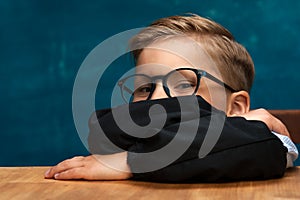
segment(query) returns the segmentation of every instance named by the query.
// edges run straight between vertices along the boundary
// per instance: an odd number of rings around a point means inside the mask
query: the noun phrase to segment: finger
[[[289,138],[290,136],[289,132],[288,130],[284,124],[278,119],[274,117],[274,123],[272,123],[272,125],[271,130],[277,133],[288,136]]]
[[[83,157],[75,157],[71,159],[68,159],[62,162],[51,168],[47,171],[46,172],[44,176],[46,177],[44,178],[54,178],[54,175],[58,173],[60,173],[69,169],[75,168],[83,166],[83,162],[81,161],[85,158]]]
[[[84,179],[86,171],[84,167],[79,167],[75,168],[69,169],[60,173],[56,173],[54,176],[55,179],[58,180],[63,180],[80,179]]]

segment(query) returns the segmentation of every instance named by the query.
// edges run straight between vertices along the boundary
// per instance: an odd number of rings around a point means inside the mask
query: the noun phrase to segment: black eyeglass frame
[[[188,70],[192,71],[196,74],[197,80],[196,86],[194,92],[190,95],[192,95],[196,94],[197,90],[198,90],[200,85],[200,81],[202,77],[205,77],[224,87],[233,93],[238,91],[227,84],[205,71],[200,69],[190,68],[178,68],[176,69],[171,71],[165,75],[153,76],[151,77],[145,74],[136,74],[128,76],[118,81],[118,85],[120,88],[122,97],[125,102],[128,103],[124,95],[124,90],[131,94],[134,94],[134,91],[133,91],[124,85],[127,79],[138,75],[139,76],[143,76],[151,80],[151,89],[149,94],[146,100],[148,100],[151,98],[156,87],[156,81],[158,80],[162,80],[163,86],[163,88],[168,97],[172,97],[166,83],[168,78],[172,73],[183,70]]]

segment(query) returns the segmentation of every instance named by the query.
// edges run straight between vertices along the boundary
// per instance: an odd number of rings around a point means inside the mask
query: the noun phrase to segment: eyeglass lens
[[[190,95],[194,93],[197,88],[197,76],[195,72],[191,70],[175,70],[164,76],[157,79],[162,79],[162,84],[169,89],[169,94],[171,97],[180,96]],[[141,74],[136,74],[125,79],[122,88],[123,98],[128,102],[144,100],[148,99],[149,95],[153,92],[155,86],[157,88],[157,81],[156,78]]]

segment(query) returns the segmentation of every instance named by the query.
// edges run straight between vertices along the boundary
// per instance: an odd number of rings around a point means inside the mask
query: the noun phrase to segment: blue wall
[[[235,36],[238,41],[245,45],[253,57],[256,67],[257,74],[252,92],[252,108],[264,107],[270,109],[300,109],[299,75],[300,71],[300,1],[296,0],[283,1],[275,0],[256,0],[250,1],[230,0],[226,1],[216,0],[169,0],[163,1],[159,0],[103,1],[90,0],[84,1],[75,0],[71,1],[49,0],[1,0],[0,5],[0,40],[1,44],[0,55],[1,98],[0,165],[52,165],[66,158],[76,155],[84,155],[88,154],[77,134],[72,117],[72,88],[77,71],[87,54],[100,42],[113,35],[129,29],[145,26],[157,18],[178,14],[193,12],[213,19],[228,28]],[[107,101],[98,102],[98,109],[109,106]]]

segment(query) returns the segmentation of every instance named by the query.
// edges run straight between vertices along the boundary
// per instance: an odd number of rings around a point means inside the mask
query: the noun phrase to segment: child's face
[[[165,75],[172,70],[185,67],[190,68],[194,68],[204,70],[219,79],[222,80],[220,75],[216,69],[216,67],[210,67],[214,65],[210,58],[206,54],[198,55],[199,51],[196,51],[195,47],[185,43],[184,41],[176,41],[176,46],[180,46],[180,52],[177,51],[174,53],[170,51],[174,49],[173,42],[170,46],[164,42],[155,45],[155,47],[151,46],[150,48],[144,48],[138,58],[137,63],[136,73],[141,74],[145,74],[151,77]],[[227,92],[222,86],[207,78],[202,77],[200,81],[200,85],[197,91],[196,90],[196,95],[202,96],[203,98],[213,106],[226,112],[227,96]],[[169,98],[163,88],[161,79],[156,82],[156,86],[150,99]],[[135,99],[132,101],[138,101],[141,99]]]

